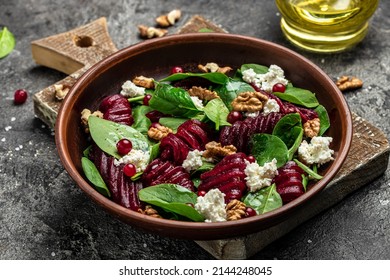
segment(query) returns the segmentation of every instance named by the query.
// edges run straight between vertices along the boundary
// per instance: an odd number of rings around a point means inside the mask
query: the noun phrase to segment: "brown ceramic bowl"
[[[273,43],[254,38],[228,34],[200,33],[196,34],[174,35],[150,40],[131,46],[119,51],[93,66],[76,83],[66,97],[58,115],[56,126],[56,143],[60,158],[66,170],[81,189],[94,201],[115,217],[139,229],[170,237],[197,240],[219,239],[250,234],[277,224],[289,218],[295,210],[302,206],[325,187],[337,173],[346,158],[352,140],[352,124],[350,111],[344,97],[329,77],[318,67],[300,55],[288,49]],[[136,76],[141,75],[157,78],[165,76],[173,66],[188,64],[203,64],[214,61],[220,65],[228,65],[236,68],[245,63],[256,63],[266,65],[276,64],[285,70],[285,75],[295,85],[315,92],[319,102],[327,108],[331,121],[331,127],[327,135],[333,137],[332,148],[335,152],[335,159],[322,170],[323,179],[312,185],[304,195],[276,210],[260,215],[235,221],[211,223],[188,222],[154,218],[124,208],[98,193],[90,184],[83,174],[81,163],[82,152],[87,146],[87,139],[80,125],[80,112],[85,108],[96,108],[103,96],[118,93],[123,82]]]

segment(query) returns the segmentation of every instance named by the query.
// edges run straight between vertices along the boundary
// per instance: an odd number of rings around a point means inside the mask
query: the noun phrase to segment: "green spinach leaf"
[[[133,108],[132,113],[134,120],[132,127],[142,133],[142,134],[147,135],[148,130],[151,125],[151,121],[150,120],[146,115],[148,113],[153,109],[148,106],[140,105],[142,106],[137,106]]]
[[[252,86],[247,83],[244,82],[239,80],[235,80],[231,78],[230,77],[226,83],[221,85],[215,89],[215,90],[223,101],[230,112],[232,108],[231,102],[236,98],[239,93],[244,92],[251,91],[251,92],[255,91]]]
[[[210,100],[204,108],[204,112],[209,119],[213,122],[215,123],[215,128],[218,132],[220,126],[230,126],[231,124],[227,121],[227,117],[229,113],[229,109],[228,109],[220,98],[215,98],[211,100]]]
[[[308,108],[313,108],[318,107],[319,103],[315,95],[315,94],[308,90],[295,87],[289,84],[286,89],[287,90],[283,93],[279,92],[273,92],[274,95],[285,101]]]
[[[262,133],[253,135],[251,140],[252,144],[252,154],[256,159],[257,163],[261,166],[268,162],[272,161],[275,158],[277,161],[277,166],[278,168],[284,165],[288,160],[288,149],[285,143],[278,137],[274,135]]]
[[[151,186],[143,189],[139,191],[138,195],[140,200],[153,205],[160,207],[166,211],[175,213],[185,217],[194,221],[200,222],[204,221],[204,217],[189,204],[195,205],[197,200],[197,196],[196,194],[181,186],[173,184],[158,184],[160,185]]]
[[[13,34],[12,34],[5,26],[1,32],[0,30],[0,58],[2,58],[6,56],[10,53],[11,53],[14,48],[16,44],[16,42]]]
[[[240,69],[241,73],[246,70],[251,69],[257,74],[264,74],[268,72],[269,70],[269,68],[263,65],[255,64],[243,64]]]
[[[93,140],[99,147],[101,149],[108,154],[113,156],[118,159],[122,157],[117,152],[116,144],[119,140],[125,138],[131,141],[134,149],[149,151],[149,144],[147,138],[141,133],[137,130],[129,126],[120,124],[93,116],[89,116],[88,123],[89,127],[91,136]]]
[[[228,76],[222,73],[217,72],[214,72],[210,73],[179,73],[173,74],[159,81],[162,82],[169,82],[182,80],[191,77],[198,77],[203,78],[213,83],[218,84],[224,84],[228,81]]]
[[[329,128],[330,126],[330,120],[326,109],[323,105],[319,105],[314,109],[317,113],[319,117],[320,121],[320,127],[319,136],[323,135]]]
[[[177,131],[178,127],[186,121],[189,119],[183,118],[163,117],[159,119],[159,123],[164,126],[169,127],[175,134]]]
[[[181,88],[177,88],[167,84],[162,83],[158,83],[156,87],[155,92],[153,96],[149,102],[149,106],[153,109],[157,110],[163,113],[185,118],[190,118],[195,116],[202,111],[196,107],[189,94],[187,91]]]
[[[303,135],[303,131],[301,119],[300,115],[297,113],[294,113],[283,116],[278,122],[275,126],[272,134],[279,137],[286,145],[288,149],[288,159],[290,160],[292,159],[302,140]]]
[[[263,188],[253,193],[248,193],[244,198],[243,202],[248,206],[256,210],[257,214],[263,214],[270,211],[274,210],[282,206],[282,200],[279,194],[276,190],[276,185],[272,184],[271,186]]]
[[[111,196],[110,192],[105,183],[94,163],[86,157],[82,157],[81,162],[82,164],[82,168],[88,180],[95,186],[97,191],[103,195],[107,197]]]
[[[294,159],[294,160],[300,168],[301,168],[309,175],[309,179],[314,179],[319,180],[323,178],[323,176],[322,176],[303,163],[296,159]]]

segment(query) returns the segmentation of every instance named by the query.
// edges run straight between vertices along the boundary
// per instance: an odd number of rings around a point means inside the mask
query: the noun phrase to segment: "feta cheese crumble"
[[[280,107],[276,100],[272,99],[268,99],[266,103],[264,104],[263,111],[263,115],[267,115],[272,112],[278,112],[280,111]]]
[[[122,89],[120,93],[122,95],[126,97],[130,97],[141,96],[145,95],[145,88],[135,85],[132,81],[128,80],[122,85]]]
[[[195,170],[202,166],[203,163],[202,158],[203,151],[200,151],[196,149],[194,150],[189,152],[186,158],[183,162],[182,165],[184,169],[188,172]]]
[[[141,172],[145,170],[148,164],[150,159],[150,155],[149,152],[145,152],[141,150],[133,149],[132,149],[129,153],[118,160],[119,159],[114,159],[114,164],[117,166],[121,164],[126,164],[131,163],[135,165],[136,169],[137,172]]]
[[[332,137],[315,136],[311,140],[309,144],[306,140],[303,140],[298,149],[298,155],[299,159],[305,163],[310,165],[316,163],[320,165],[333,160],[332,156],[334,153],[334,151],[328,147],[333,140]]]
[[[248,83],[252,83],[263,90],[268,92],[272,92],[272,89],[275,84],[280,83],[284,85],[288,85],[288,80],[284,78],[284,73],[283,69],[276,65],[271,65],[269,68],[268,72],[264,74],[257,74],[252,68],[245,70],[242,73],[242,79]]]
[[[199,108],[197,109],[202,110],[204,107],[202,100],[199,97],[195,96],[191,96],[191,98],[196,108]]]
[[[195,205],[195,209],[202,215],[205,217],[205,222],[219,222],[226,221],[226,215],[227,217],[226,209],[226,205],[224,199],[224,194],[218,189],[212,189],[206,193],[205,196],[199,196]]]
[[[258,162],[250,163],[249,161],[245,161],[247,165],[244,171],[246,175],[245,180],[250,192],[254,192],[260,189],[271,185],[272,179],[278,174],[276,162],[278,161],[274,158],[271,162],[266,162],[263,166],[259,166]]]

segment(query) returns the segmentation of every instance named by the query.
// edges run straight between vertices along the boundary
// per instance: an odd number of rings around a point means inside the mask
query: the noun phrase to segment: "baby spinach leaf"
[[[215,128],[218,132],[220,126],[230,126],[231,124],[227,121],[227,117],[229,113],[229,111],[221,99],[217,98],[210,100],[204,108],[204,112],[209,119],[215,123]]]
[[[16,43],[15,40],[14,35],[6,28],[8,27],[4,27],[2,31],[0,31],[0,58],[2,58],[6,56],[10,53],[11,53],[14,48]]]
[[[160,148],[160,142],[157,143],[152,145],[151,144],[149,152],[150,154],[150,158],[149,160],[150,162],[157,158],[159,155],[160,151],[159,146]]]
[[[192,175],[195,174],[203,173],[211,170],[215,167],[215,164],[211,162],[203,161],[202,164],[202,166],[197,169],[194,171],[193,171]]]
[[[249,84],[239,80],[235,80],[231,78],[230,77],[226,83],[221,85],[215,89],[215,90],[227,107],[231,112],[232,108],[231,102],[236,98],[239,93],[243,92],[252,91],[250,92],[255,91],[252,86],[249,85]]]
[[[163,117],[159,119],[159,123],[164,126],[169,127],[175,134],[177,131],[178,127],[186,121],[189,119],[183,118]]]
[[[90,145],[83,151],[83,155],[88,158],[91,150],[92,149],[92,145]]]
[[[291,132],[292,136],[292,139],[296,139],[295,140],[291,147],[289,147],[288,152],[288,160],[292,160],[302,141],[303,137],[304,131],[302,127],[296,126],[297,127],[293,127]]]
[[[147,133],[151,124],[151,123],[150,119],[145,115],[153,109],[148,106],[140,105],[142,106],[137,106],[134,108],[132,113],[134,120],[132,127],[140,132],[145,135],[147,135]]]
[[[156,87],[155,92],[152,98],[150,99],[149,104],[150,107],[163,113],[173,115],[179,117],[190,118],[196,116],[200,111],[195,105],[187,91],[181,88],[177,88],[167,84],[162,83],[158,83]]]
[[[257,74],[264,74],[268,72],[269,68],[265,66],[257,64],[243,64],[240,69],[241,71],[241,73],[246,70],[251,69]]]
[[[319,180],[323,178],[323,176],[322,176],[303,163],[296,159],[294,159],[294,160],[300,168],[301,168],[308,174],[311,179],[314,179]]]
[[[278,168],[284,165],[288,160],[288,149],[285,143],[278,137],[274,135],[262,133],[253,135],[251,140],[252,144],[252,149],[251,154],[256,158],[257,162],[260,166],[264,165],[267,162],[271,162],[275,158],[277,161],[277,166]]]
[[[291,113],[293,114],[288,114],[284,116],[278,121],[273,130],[272,134],[279,137],[286,145],[289,149],[292,146],[295,141],[295,138],[292,131],[293,127],[299,126],[301,127],[302,126],[301,122],[301,118],[299,114],[297,113]]]
[[[153,205],[160,207],[166,211],[172,212],[180,215],[190,219],[197,222],[201,222],[204,221],[204,217],[189,204],[195,205],[197,200],[197,196],[196,194],[181,186],[173,184],[158,184],[160,185],[151,186],[143,189],[139,191],[138,195],[140,200]]]
[[[283,93],[279,92],[273,92],[274,95],[285,101],[308,108],[313,108],[318,107],[319,103],[315,95],[315,94],[308,90],[295,87],[289,84],[286,89],[287,90]]]
[[[245,197],[243,201],[245,205],[250,207],[256,210],[257,214],[263,214],[270,211],[274,210],[282,206],[282,200],[279,194],[276,190],[276,185],[272,184],[271,186],[263,188],[253,193],[248,193]]]
[[[82,164],[82,168],[88,180],[95,186],[97,191],[103,195],[107,197],[111,196],[110,192],[100,174],[94,163],[86,157],[82,157],[81,162]]]
[[[89,127],[91,136],[93,140],[99,147],[101,149],[108,154],[113,156],[118,159],[122,157],[117,152],[116,144],[119,140],[125,138],[131,141],[134,149],[146,151],[150,150],[147,138],[141,133],[135,129],[129,126],[120,124],[93,116],[89,116],[88,123]]]
[[[303,131],[300,114],[296,113],[292,113],[284,116],[278,122],[275,126],[272,134],[279,137],[286,145],[288,149],[288,159],[290,160],[292,159],[302,140],[303,135]]]
[[[213,83],[218,84],[224,84],[228,81],[228,76],[222,73],[216,72],[213,72],[209,73],[179,73],[173,74],[159,81],[162,82],[169,82],[182,80],[191,77],[198,77],[203,78]]]
[[[319,136],[323,135],[328,129],[330,126],[330,120],[326,109],[323,105],[319,105],[313,110],[316,111],[319,117],[320,121],[320,127]]]

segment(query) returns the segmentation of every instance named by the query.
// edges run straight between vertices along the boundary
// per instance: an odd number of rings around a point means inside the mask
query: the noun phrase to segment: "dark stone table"
[[[78,188],[64,170],[57,155],[53,132],[38,119],[34,115],[31,95],[65,77],[62,73],[36,65],[31,56],[30,41],[69,30],[103,16],[107,18],[109,33],[119,49],[139,41],[137,24],[153,25],[155,17],[176,8],[182,9],[181,23],[186,22],[192,15],[199,14],[223,27],[229,32],[252,36],[275,42],[293,49],[302,54],[318,65],[333,79],[343,74],[359,76],[364,82],[364,88],[344,94],[353,111],[390,135],[389,115],[390,67],[390,3],[382,0],[372,20],[369,32],[364,41],[352,50],[345,53],[326,55],[308,53],[295,48],[286,41],[279,28],[280,16],[273,1],[245,0],[206,1],[152,0],[128,1],[95,1],[0,0],[0,27],[5,26],[15,35],[17,42],[15,50],[0,62],[0,259],[212,259],[213,257],[192,241],[170,239],[140,232],[113,218],[89,200]],[[390,259],[390,172],[388,167],[384,175],[350,195],[335,206],[300,226],[255,255],[252,259]],[[24,88],[31,94],[26,103],[20,106],[13,105],[13,93],[20,88]]]

